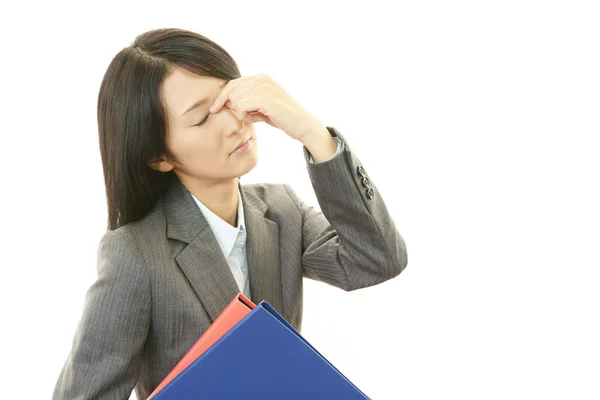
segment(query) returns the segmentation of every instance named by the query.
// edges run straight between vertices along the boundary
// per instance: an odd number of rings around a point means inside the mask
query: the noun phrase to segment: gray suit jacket
[[[74,338],[72,349],[60,374],[54,393],[53,399],[127,399],[135,387],[138,400],[146,398],[217,317],[239,291],[226,260],[205,218],[184,186],[177,182],[148,215],[142,219],[105,233],[98,247],[97,279],[87,292],[83,313]],[[348,291],[375,285],[397,276],[408,264],[405,244],[375,187],[345,139],[335,128],[328,127],[331,134],[340,138],[344,145],[342,152],[326,162],[314,164],[308,162],[310,153],[304,148],[307,169],[322,212],[302,203],[290,186],[283,184],[260,184],[240,185],[247,229],[247,254],[252,302],[266,300],[297,329],[301,330],[303,277],[321,281]]]

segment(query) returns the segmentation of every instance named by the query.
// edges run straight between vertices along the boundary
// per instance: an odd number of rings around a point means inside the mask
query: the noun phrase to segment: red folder
[[[183,371],[199,357],[248,314],[248,313],[257,306],[240,292],[210,326],[200,338],[176,365],[147,399],[149,400],[159,392],[178,375]]]

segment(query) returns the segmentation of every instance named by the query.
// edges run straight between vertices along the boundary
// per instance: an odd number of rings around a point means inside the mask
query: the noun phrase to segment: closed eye
[[[210,114],[211,113],[207,114],[206,118],[197,124],[193,126],[200,126],[204,124],[207,120],[210,115]]]

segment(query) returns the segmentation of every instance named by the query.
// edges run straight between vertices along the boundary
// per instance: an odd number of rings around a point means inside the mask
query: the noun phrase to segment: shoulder
[[[162,200],[159,200],[153,209],[145,216],[139,220],[128,223],[114,230],[105,232],[101,240],[100,247],[110,244],[115,245],[122,250],[135,253],[143,259],[162,242],[167,243],[166,220]]]
[[[143,240],[163,234],[166,236],[166,218],[162,199],[160,199],[150,212],[142,218],[136,221],[123,225],[114,231],[133,239],[131,240]]]

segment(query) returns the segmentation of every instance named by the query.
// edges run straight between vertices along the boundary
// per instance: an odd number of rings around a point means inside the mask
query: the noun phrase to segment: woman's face
[[[217,114],[210,114],[208,110],[211,105],[227,82],[216,78],[199,76],[182,69],[175,69],[164,81],[161,94],[163,103],[168,116],[167,146],[171,154],[171,159],[164,157],[154,168],[164,172],[172,170],[184,184],[205,183],[215,183],[236,178],[248,173],[257,163],[257,154],[256,141],[253,124],[244,123],[237,118],[226,105]],[[249,137],[249,142],[244,151],[234,151]],[[199,105],[192,107],[200,101]]]

